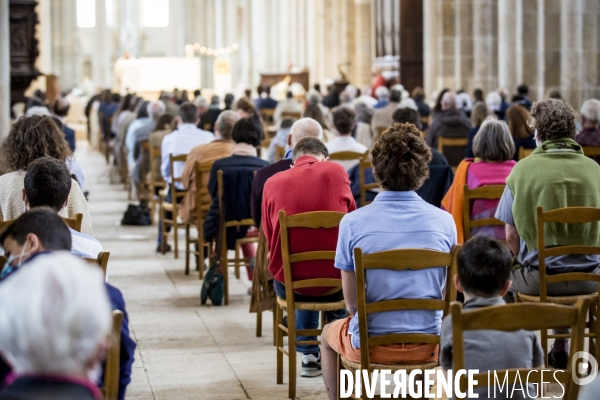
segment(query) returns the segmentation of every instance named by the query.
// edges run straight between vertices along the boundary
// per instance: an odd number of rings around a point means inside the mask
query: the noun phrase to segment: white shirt
[[[178,127],[178,129],[169,134],[164,137],[161,148],[162,154],[161,173],[165,180],[170,183],[171,179],[169,167],[169,158],[171,154],[175,156],[179,155],[188,154],[194,147],[208,143],[216,139],[211,132],[199,129],[195,125],[190,123],[186,123]],[[174,164],[174,174],[177,179],[183,174],[184,164],[179,162]],[[176,185],[179,190],[184,188],[180,185]]]
[[[99,253],[103,251],[103,247],[98,240],[91,236],[74,230],[69,228],[71,235],[72,241],[72,245],[71,252],[81,257],[97,258]]]
[[[347,151],[361,153],[365,153],[369,150],[366,146],[356,141],[353,137],[348,135],[349,136],[338,136],[333,140],[325,144],[330,154]],[[347,171],[353,167],[358,164],[358,160],[331,160],[342,165]]]

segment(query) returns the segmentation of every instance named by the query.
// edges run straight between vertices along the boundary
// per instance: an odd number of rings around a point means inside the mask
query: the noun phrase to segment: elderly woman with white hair
[[[453,183],[442,201],[442,207],[453,215],[457,230],[459,244],[463,242],[465,236],[463,219],[464,199],[463,193],[465,184],[471,189],[491,185],[506,185],[506,180],[516,163],[512,158],[515,151],[514,142],[505,122],[488,118],[481,126],[473,141],[473,151],[475,158],[467,158],[458,165]],[[492,200],[483,199],[474,201],[471,207],[471,219],[479,219],[492,217],[495,213],[500,200]],[[506,240],[504,226],[486,226],[471,229],[470,235],[481,234],[500,240]]]
[[[0,286],[0,327],[0,351],[13,369],[13,373],[6,378],[4,388],[0,393],[0,399],[38,399],[87,400],[103,398],[95,383],[100,367],[102,358],[108,346],[112,320],[111,309],[100,268],[91,266],[67,252],[58,252],[32,260],[28,265]]]
[[[593,98],[585,101],[582,106],[580,112],[580,122],[582,128],[579,133],[575,138],[576,142],[584,146],[600,146],[600,100]]]

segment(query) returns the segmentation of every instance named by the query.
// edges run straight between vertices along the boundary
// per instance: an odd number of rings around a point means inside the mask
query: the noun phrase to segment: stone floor
[[[285,385],[276,385],[276,354],[272,342],[272,314],[266,311],[263,320],[263,337],[255,337],[256,316],[248,312],[250,297],[246,294],[250,283],[244,275],[239,281],[230,273],[230,305],[221,307],[200,306],[199,294],[201,283],[195,271],[186,276],[184,272],[184,255],[180,248],[179,259],[174,259],[172,252],[163,256],[155,252],[157,227],[142,227],[120,226],[120,220],[127,206],[127,194],[122,185],[108,184],[108,168],[100,152],[89,150],[86,142],[79,142],[76,157],[83,167],[86,174],[85,188],[90,191],[89,204],[95,237],[101,241],[105,250],[111,253],[108,267],[109,281],[123,292],[130,319],[130,328],[137,344],[132,381],[127,390],[127,399],[225,399],[229,400],[248,399],[287,399],[287,367],[285,371]],[[321,378],[298,378],[297,396],[304,400],[326,399]]]

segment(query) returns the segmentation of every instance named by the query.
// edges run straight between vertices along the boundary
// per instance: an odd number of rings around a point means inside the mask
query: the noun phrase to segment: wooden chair
[[[271,125],[273,122],[273,118],[275,109],[261,109],[260,111],[262,118],[262,119],[267,125]]]
[[[280,118],[281,119],[289,118],[295,120],[293,121],[300,119],[301,117],[301,112],[285,112],[285,111],[281,113]]]
[[[389,127],[378,127],[377,130],[377,139],[381,138],[381,137],[383,134],[388,128]]]
[[[114,310],[112,312],[112,328],[110,346],[107,352],[106,357],[104,376],[103,380],[104,386],[102,389],[103,398],[106,400],[115,400],[118,398],[120,363],[120,350],[121,330],[123,315],[122,311]]]
[[[0,255],[0,273],[1,271],[1,270],[5,265],[7,261],[6,257],[4,255]]]
[[[487,307],[475,310],[462,311],[462,305],[456,301],[451,304],[453,343],[453,362],[452,371],[458,371],[466,368],[464,350],[463,332],[477,330],[492,330],[510,332],[522,329],[545,332],[549,329],[556,328],[571,328],[570,340],[572,354],[583,350],[583,335],[585,327],[586,310],[589,306],[589,299],[579,299],[575,302],[575,307],[561,305],[543,304],[515,304]],[[573,383],[572,372],[575,367],[569,358],[567,370],[562,371],[553,370],[554,379],[562,383],[565,389],[564,399],[576,399],[579,386]],[[536,365],[532,369],[524,368],[505,370],[496,370],[497,375],[503,378],[508,374],[508,382],[514,382],[517,374],[523,377],[527,376],[528,383],[537,383],[540,388],[544,386],[542,376],[539,369],[535,371]],[[494,386],[494,382],[487,371],[476,375],[472,378],[476,383],[474,388]],[[468,387],[468,380],[466,376],[461,376],[458,382],[459,388],[462,392],[466,392]]]
[[[203,279],[204,274],[203,261],[206,253],[210,263],[212,248],[212,241],[208,242],[204,240],[203,231],[204,220],[210,206],[211,202],[210,194],[207,187],[203,183],[203,177],[210,173],[213,162],[200,163],[195,162],[195,180],[196,188],[195,209],[194,222],[196,226],[197,234],[195,237],[190,234],[191,223],[185,224],[185,228],[186,234],[185,238],[186,242],[186,265],[185,267],[186,275],[189,274],[190,264],[190,256],[194,253],[198,258],[199,279]],[[191,250],[189,246],[193,244],[197,245],[197,249]]]
[[[187,158],[187,154],[175,156],[171,154],[169,157],[169,166],[171,181],[168,190],[170,190],[171,196],[171,201],[170,203],[164,200],[161,203],[161,220],[162,228],[161,249],[161,253],[165,255],[166,249],[166,240],[169,234],[166,230],[167,226],[171,226],[174,243],[174,258],[178,259],[178,232],[179,224],[178,220],[179,200],[183,198],[185,194],[185,191],[176,190],[176,183],[181,183],[182,181],[181,176],[177,177],[174,176],[174,164],[177,162],[185,163]],[[166,212],[170,211],[172,214],[171,219],[166,219]]]
[[[148,140],[140,142],[141,155],[140,172],[140,180],[141,184],[139,186],[141,189],[141,193],[138,193],[138,198],[143,199],[149,198],[152,194],[150,192],[149,171],[146,170],[146,161],[150,156],[150,144]]]
[[[599,341],[600,323],[598,310],[600,303],[599,293],[567,296],[547,296],[547,284],[559,282],[578,281],[592,281],[600,283],[600,276],[590,273],[574,272],[546,275],[546,257],[574,254],[600,254],[600,246],[574,245],[546,247],[545,242],[545,224],[555,223],[572,224],[580,224],[600,221],[600,209],[587,207],[570,207],[544,212],[543,207],[538,206],[537,211],[537,234],[540,296],[536,296],[515,292],[516,298],[518,302],[547,303],[573,305],[580,299],[590,300],[588,327],[590,332],[585,334],[589,341],[589,351],[596,359],[600,359],[600,347]],[[547,339],[569,338],[567,334],[549,334],[543,329],[541,335],[541,341],[547,358]]]
[[[373,201],[366,201],[366,195],[367,191],[379,188],[379,183],[373,183],[365,184],[365,171],[372,167],[371,161],[366,157],[360,159],[359,164],[359,174],[360,196],[360,203],[361,207],[369,204]]]
[[[76,231],[81,232],[81,228],[82,224],[83,214],[79,213],[75,213],[74,218],[62,218],[68,227]],[[0,217],[0,233],[6,229],[15,219],[11,220],[4,221]]]
[[[156,210],[156,206],[160,204],[163,201],[157,196],[156,192],[166,188],[166,183],[160,174],[160,177],[155,175],[157,158],[160,166],[161,154],[161,148],[150,146],[149,152],[150,156],[150,174],[148,182],[149,189],[150,193],[149,200],[151,223],[154,224],[154,219]]]
[[[519,147],[518,152],[518,160],[520,160],[527,157],[528,156],[532,153],[534,149],[527,149],[523,147]]]
[[[600,147],[596,146],[582,146],[582,147],[584,154],[585,155],[589,157],[596,157],[600,156]]]
[[[474,220],[471,219],[471,200],[486,199],[492,200],[501,198],[505,188],[505,185],[491,185],[473,189],[469,189],[468,185],[464,185],[464,202],[463,206],[464,238],[465,242],[471,237],[471,228],[486,226],[504,226],[505,223],[493,217]]]
[[[320,336],[323,326],[319,329],[296,329],[296,323],[295,310],[308,310],[321,312],[334,311],[347,308],[344,301],[324,303],[295,302],[294,293],[299,289],[325,287],[333,289],[328,293],[334,293],[342,289],[341,279],[325,278],[320,278],[301,280],[293,280],[292,263],[300,261],[329,260],[333,261],[335,257],[335,251],[314,251],[298,253],[290,253],[290,244],[288,228],[305,228],[314,229],[338,227],[341,220],[345,214],[340,212],[310,212],[287,216],[282,209],[279,214],[282,256],[286,294],[286,300],[277,297],[276,314],[277,333],[276,338],[277,360],[277,384],[283,384],[283,354],[288,356],[289,387],[288,398],[296,398],[296,345],[319,345],[320,341],[298,341],[296,336]],[[288,337],[288,349],[283,348],[283,336],[285,332]],[[287,311],[287,327],[283,325],[283,311]],[[325,320],[321,317],[322,325]]]
[[[81,228],[82,224],[83,214],[79,213],[78,213],[74,215],[74,218],[63,218],[63,220],[67,225],[70,228],[78,232],[81,232]]]
[[[275,160],[276,162],[282,160],[285,155],[285,146],[280,146],[276,144],[275,145]]]
[[[103,271],[105,281],[107,278],[107,269],[110,252],[103,251],[101,252],[100,252],[96,258],[86,258],[88,257],[81,258],[84,260],[92,264],[100,266]]]
[[[368,152],[362,153],[358,152],[346,151],[341,151],[343,152],[339,152],[331,153],[329,156],[329,160],[342,161],[359,160],[368,156]]]
[[[365,254],[361,248],[354,248],[356,276],[358,315],[361,359],[360,363],[348,361],[342,356],[338,354],[338,380],[341,368],[353,371],[360,369],[372,371],[376,369],[391,369],[392,373],[398,370],[406,370],[407,375],[410,371],[417,369],[425,370],[438,366],[438,361],[426,362],[418,364],[401,364],[387,365],[370,362],[370,348],[375,346],[382,345],[405,343],[419,343],[440,344],[440,336],[433,334],[416,334],[412,333],[379,335],[373,337],[369,335],[367,315],[371,313],[404,310],[436,310],[443,311],[446,316],[450,309],[450,303],[456,299],[456,289],[453,283],[453,276],[456,271],[456,258],[460,246],[456,245],[448,252],[420,249],[409,249],[391,250]],[[366,292],[367,270],[382,269],[399,271],[412,270],[423,270],[431,268],[438,268],[446,266],[446,299],[404,299],[386,300],[367,303],[366,298]],[[366,393],[363,386],[362,393]]]
[[[126,145],[121,146],[121,151],[119,155],[120,159],[120,172],[119,170],[120,177],[125,189],[130,192],[130,184],[128,164],[127,158],[128,154],[128,150]]]
[[[212,124],[210,123],[204,123],[202,127],[203,130],[208,131],[212,131]]]
[[[225,208],[223,202],[223,170],[217,171],[218,183],[219,215],[219,221],[220,249],[221,267],[224,279],[224,305],[228,305],[229,301],[229,289],[228,268],[232,265],[235,269],[235,274],[236,278],[240,279],[240,266],[250,262],[250,258],[240,257],[241,244],[258,243],[258,236],[254,237],[246,237],[237,239],[235,246],[235,256],[232,260],[228,258],[227,239],[227,228],[234,227],[255,226],[254,220],[251,218],[227,221],[225,218]]]
[[[438,137],[438,151],[443,154],[444,150],[444,147],[466,147],[468,143],[468,139],[466,138],[449,138],[441,137],[442,136]]]

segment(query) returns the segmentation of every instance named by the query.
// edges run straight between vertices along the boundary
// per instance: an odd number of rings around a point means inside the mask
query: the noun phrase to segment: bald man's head
[[[455,109],[456,107],[456,95],[453,91],[448,91],[443,95],[441,103],[442,109],[442,110]]]
[[[314,137],[321,140],[323,130],[320,124],[315,120],[311,118],[303,118],[298,120],[292,125],[291,132],[288,139],[288,144],[292,149],[303,137]]]

